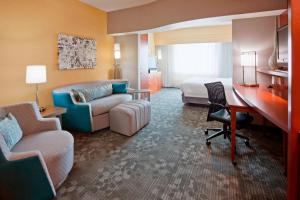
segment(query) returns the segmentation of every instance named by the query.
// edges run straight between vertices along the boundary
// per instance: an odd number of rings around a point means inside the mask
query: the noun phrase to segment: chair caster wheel
[[[245,140],[244,142],[247,147],[251,147],[250,146],[249,140]]]
[[[206,141],[206,145],[208,146],[212,144],[211,143],[210,141]]]
[[[208,135],[208,130],[205,130],[205,135]]]

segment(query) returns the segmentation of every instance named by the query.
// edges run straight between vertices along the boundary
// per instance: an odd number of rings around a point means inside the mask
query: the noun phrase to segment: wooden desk
[[[235,94],[234,90],[227,90],[225,91],[227,103],[230,108],[231,114],[231,159],[233,164],[236,164],[235,159],[236,133],[236,113],[239,112],[247,112],[251,113],[252,112],[256,112],[253,108],[248,105]]]
[[[226,96],[228,104],[231,110],[231,136],[232,140],[231,153],[231,158],[233,163],[235,163],[235,150],[236,118],[236,112],[257,112],[273,123],[280,128],[286,133],[288,132],[288,103],[286,99],[281,96],[282,92],[271,90],[264,86],[256,87],[246,87],[238,85],[234,85],[232,91],[230,90],[226,91]],[[284,139],[286,140],[286,134],[284,134]]]
[[[234,84],[234,90],[238,97],[240,98],[259,113],[274,124],[279,127],[286,132],[288,132],[288,101],[283,96],[284,92],[277,90],[269,89],[265,86],[255,87],[245,87]]]

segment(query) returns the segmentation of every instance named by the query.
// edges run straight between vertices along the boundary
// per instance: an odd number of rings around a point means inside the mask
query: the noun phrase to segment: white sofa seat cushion
[[[59,187],[62,182],[63,182],[67,175],[70,171],[73,165],[74,153],[73,155],[74,149],[74,140],[72,135],[68,132],[59,130],[50,131],[29,135],[22,138],[19,143],[16,144],[12,150],[12,152],[24,152],[29,151],[36,150],[40,151],[44,159],[48,169],[51,178],[55,188]]]
[[[130,94],[116,94],[94,100],[90,102],[92,110],[92,115],[95,116],[107,113],[114,107],[121,103],[129,101],[133,100],[132,99],[132,95]]]

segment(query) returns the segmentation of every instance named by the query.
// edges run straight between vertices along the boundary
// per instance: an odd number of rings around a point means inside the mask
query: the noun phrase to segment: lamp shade
[[[256,66],[257,60],[257,56],[255,51],[250,51],[252,52],[242,52],[241,55],[241,66],[249,67],[253,67]]]
[[[28,65],[26,69],[26,83],[29,84],[34,84],[43,83],[47,82],[46,71],[46,66],[44,65]]]
[[[120,44],[119,43],[115,43],[114,46],[114,50],[116,51],[120,51]]]
[[[148,57],[148,64],[149,68],[157,68],[156,64],[156,60],[154,56],[152,57]]]
[[[115,51],[114,54],[115,59],[121,59],[121,52],[119,51]]]

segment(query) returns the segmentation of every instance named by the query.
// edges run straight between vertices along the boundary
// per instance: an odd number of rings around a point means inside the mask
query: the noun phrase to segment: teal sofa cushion
[[[112,84],[113,94],[118,94],[127,93],[127,84],[125,83],[114,83]]]
[[[21,139],[23,134],[21,129],[15,117],[10,113],[8,113],[8,114],[5,118],[0,121],[0,135],[1,133],[9,149],[11,150],[15,145]]]

